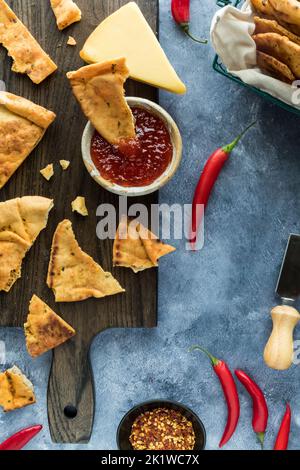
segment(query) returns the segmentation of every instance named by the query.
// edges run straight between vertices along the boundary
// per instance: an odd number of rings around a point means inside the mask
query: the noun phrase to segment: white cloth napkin
[[[300,110],[300,90],[296,87],[300,85],[300,81],[292,85],[286,84],[274,78],[267,75],[256,66],[256,45],[250,35],[254,33],[255,25],[253,19],[254,13],[249,0],[247,0],[243,5],[241,10],[231,6],[227,6],[218,11],[213,18],[211,26],[211,38],[214,48],[229,72],[238,77],[247,84],[252,85],[264,91],[294,107]]]

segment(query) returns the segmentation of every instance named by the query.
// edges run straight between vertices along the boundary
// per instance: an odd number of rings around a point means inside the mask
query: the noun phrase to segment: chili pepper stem
[[[257,121],[254,121],[243,130],[237,137],[234,141],[229,144],[222,147],[222,150],[226,153],[231,153],[232,151],[241,139],[249,129],[255,125]]]
[[[261,446],[262,451],[263,450],[265,434],[264,432],[258,432],[256,433],[257,437],[257,438]]]
[[[189,37],[194,41],[201,44],[207,44],[208,42],[208,40],[206,39],[198,39],[193,36],[190,32],[189,28],[189,24],[187,23],[181,23],[180,25],[185,34]]]
[[[196,351],[194,350],[198,350],[202,352],[207,355],[207,356],[211,361],[212,365],[214,366],[218,365],[219,361],[218,359],[211,354],[205,349],[197,345],[196,346],[192,346],[189,350],[189,352]]]

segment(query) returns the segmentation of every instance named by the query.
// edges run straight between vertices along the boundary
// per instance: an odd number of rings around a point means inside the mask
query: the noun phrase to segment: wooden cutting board
[[[136,275],[131,270],[112,267],[112,241],[99,241],[96,236],[96,225],[99,220],[96,216],[96,207],[102,203],[111,203],[118,209],[118,198],[100,187],[91,179],[83,164],[81,156],[81,137],[86,121],[72,93],[65,74],[84,65],[79,56],[79,52],[89,34],[102,20],[127,2],[126,0],[75,0],[83,14],[83,20],[61,33],[58,29],[48,0],[33,1],[29,0],[8,0],[8,3],[58,65],[58,71],[37,87],[28,78],[10,71],[11,61],[4,49],[0,48],[0,79],[5,81],[7,91],[20,95],[52,110],[57,114],[57,118],[37,148],[0,192],[0,201],[27,195],[40,195],[54,199],[55,207],[51,212],[47,228],[43,231],[26,257],[22,270],[22,278],[16,282],[10,293],[0,293],[0,326],[21,327],[26,319],[29,301],[33,293],[39,296],[76,329],[78,336],[54,351],[48,391],[48,414],[52,439],[56,442],[88,442],[91,436],[95,409],[102,407],[100,402],[95,408],[92,373],[89,363],[89,349],[94,336],[108,328],[155,327],[157,322],[157,271],[153,269]],[[80,246],[107,270],[111,272],[126,290],[126,294],[117,295],[98,300],[94,299],[70,304],[55,304],[53,294],[45,283],[52,237],[58,223],[68,217],[73,223],[73,228]],[[135,82],[128,82],[127,96],[140,96],[157,102],[157,91],[151,87]],[[136,0],[154,30],[156,30],[158,9],[157,0]],[[87,219],[72,213],[71,202],[78,195],[85,196],[90,215]],[[38,172],[51,162],[55,162],[55,175],[49,183]],[[128,206],[139,201],[146,204],[157,203],[158,195],[154,194],[141,199],[128,199]],[[58,163],[60,159],[71,160],[69,171],[62,172]],[[66,46],[69,34],[77,39],[77,47]],[[28,357],[28,369],[36,366]]]

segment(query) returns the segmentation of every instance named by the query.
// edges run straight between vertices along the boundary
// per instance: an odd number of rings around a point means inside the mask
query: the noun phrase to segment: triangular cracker
[[[36,401],[32,383],[28,380],[24,374],[18,369],[19,368],[15,366],[11,368],[0,374],[0,406],[4,408],[2,409],[6,412],[25,407],[26,406],[34,404]]]
[[[140,271],[158,266],[158,259],[163,256],[176,250],[175,248],[160,241],[152,232],[148,230],[141,224],[135,221],[131,221],[125,216],[123,216],[117,231],[113,249],[113,262],[114,266],[118,266],[130,268],[136,273]]]
[[[162,257],[177,250],[174,247],[166,244],[160,241],[157,236],[147,229],[140,223],[138,227],[139,234],[146,251],[149,258],[155,266],[158,266],[158,260]]]
[[[59,316],[45,303],[41,299],[35,295],[32,296],[29,307],[29,312],[26,323],[24,325],[27,350],[32,357],[37,357],[50,350],[55,348],[68,340],[76,334],[75,330]]]
[[[54,113],[24,98],[0,90],[0,189],[4,186],[18,168],[31,153],[41,140],[50,124],[53,122],[56,117]]]
[[[70,81],[75,95],[81,106],[84,113],[99,133],[111,144],[117,144],[123,139],[131,139],[135,138],[135,123],[134,118],[124,96],[124,84],[129,75],[125,59],[122,58],[83,67],[76,71],[70,72],[67,75]]]
[[[94,297],[99,298],[124,292],[124,290],[110,272],[106,272],[90,256],[81,250],[76,239],[69,220],[64,220],[58,226],[54,235],[53,239],[47,279],[47,285],[52,288],[55,295],[56,302],[69,302],[85,300],[90,297]]]
[[[0,291],[4,291],[8,292],[12,286],[21,275],[21,267],[22,261],[26,254],[33,244],[40,232],[46,227],[49,213],[53,206],[53,201],[44,197],[36,196],[28,196],[26,197],[13,199],[0,203]]]
[[[143,270],[154,267],[154,266],[148,256],[144,246],[141,240],[135,225],[129,225],[129,219],[126,217],[122,217],[116,235],[113,248],[113,262],[114,266],[117,266],[131,268],[136,273]]]

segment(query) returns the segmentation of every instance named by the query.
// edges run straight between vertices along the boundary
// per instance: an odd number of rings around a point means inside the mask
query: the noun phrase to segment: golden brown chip
[[[269,0],[270,3],[273,9],[275,10],[276,14],[280,16],[282,20],[290,24],[294,24],[300,26],[300,4],[298,0]]]
[[[139,224],[138,229],[139,234],[146,251],[149,258],[155,266],[158,266],[158,260],[162,257],[177,250],[174,247],[166,244],[160,241],[152,232],[147,229],[141,224]]]
[[[39,84],[57,69],[56,65],[44,51],[25,26],[10,8],[4,0],[0,0],[0,43],[8,50],[8,54],[12,57],[13,61],[12,71],[19,73],[27,74],[34,83]]]
[[[300,46],[291,41],[286,37],[280,35],[276,33],[263,33],[252,36],[256,44],[257,50],[264,53],[274,57],[281,62],[287,65],[296,78],[300,78]]]
[[[32,383],[28,380],[24,374],[15,366],[11,368],[0,374],[0,406],[4,408],[2,409],[6,412],[25,407],[26,406],[34,404],[36,401]]]
[[[113,262],[114,266],[118,266],[130,268],[136,273],[140,271],[158,266],[158,259],[163,256],[176,250],[175,248],[163,243],[150,231],[137,221],[132,221],[125,216],[123,216],[117,231],[113,249]]]
[[[256,10],[258,14],[268,19],[275,20],[282,26],[286,29],[290,31],[298,36],[300,36],[300,26],[296,25],[290,24],[283,20],[283,16],[273,8],[269,0],[251,0],[252,5],[255,10]]]
[[[263,70],[264,70],[272,76],[286,83],[292,83],[296,78],[292,73],[288,66],[279,61],[275,58],[259,51],[257,51],[257,65]]]
[[[254,34],[266,33],[271,32],[280,34],[280,35],[288,37],[289,39],[299,45],[300,45],[300,37],[291,32],[282,26],[275,20],[271,20],[255,16],[254,21],[256,26]]]
[[[109,272],[105,272],[90,256],[81,250],[76,239],[69,220],[64,220],[58,226],[54,235],[53,239],[50,259],[47,280],[48,287],[53,289],[56,302],[66,302],[81,301],[91,297],[99,298],[124,292],[124,290],[113,276]]]
[[[137,228],[135,224],[130,224],[128,217],[122,217],[116,235],[113,248],[113,262],[114,266],[130,268],[136,273],[155,266],[149,258],[138,232]]]
[[[4,291],[8,292],[16,281],[21,275],[21,266],[24,257],[35,241],[41,231],[46,227],[49,213],[53,206],[53,201],[49,199],[37,196],[30,196],[19,198],[0,203],[0,291]]]
[[[41,140],[50,124],[53,122],[56,117],[54,113],[23,98],[0,90],[0,189],[5,185],[10,178]]]
[[[70,0],[51,0],[51,6],[56,17],[58,29],[62,30],[66,28],[72,24],[81,20],[81,11],[74,1]]]
[[[75,330],[59,316],[45,303],[41,299],[35,295],[32,296],[29,307],[29,313],[24,328],[25,333],[27,350],[32,357],[37,357],[50,350],[55,348],[68,340],[76,334]]]
[[[117,144],[123,139],[130,139],[135,138],[135,124],[133,116],[124,96],[124,84],[129,75],[125,59],[119,59],[91,65],[83,67],[77,71],[68,73],[67,75],[73,88],[73,92],[80,104],[84,113],[99,133],[111,144]]]
[[[251,3],[254,9],[261,14],[264,15],[270,16],[270,17],[275,15],[275,12],[269,0],[251,0]]]

